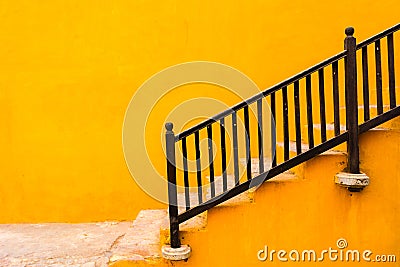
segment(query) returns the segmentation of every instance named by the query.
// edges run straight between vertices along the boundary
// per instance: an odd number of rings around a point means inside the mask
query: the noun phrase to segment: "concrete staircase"
[[[322,250],[329,247],[337,248],[336,241],[344,237],[352,248],[364,248],[387,253],[400,242],[400,236],[397,229],[400,218],[400,201],[397,196],[400,189],[400,118],[396,118],[360,136],[360,169],[370,177],[372,183],[360,193],[352,193],[334,183],[334,176],[346,167],[347,160],[346,145],[341,145],[314,158],[268,181],[257,188],[250,190],[195,217],[180,225],[180,233],[181,243],[191,245],[192,255],[187,261],[169,262],[161,258],[160,247],[169,243],[169,223],[166,211],[144,211],[139,216],[157,214],[165,216],[162,220],[153,220],[151,224],[142,226],[154,236],[153,244],[158,244],[158,248],[154,245],[151,253],[146,254],[145,247],[137,260],[133,255],[132,246],[128,246],[124,257],[118,249],[114,251],[110,262],[111,266],[140,266],[144,265],[165,266],[260,266],[267,263],[258,259],[257,253],[267,245],[274,250],[285,249],[309,249]],[[258,173],[258,159],[252,159],[252,173]],[[222,189],[222,178],[216,177],[216,192]],[[267,259],[269,265],[279,266],[284,263],[277,260]],[[319,137],[320,125],[314,125],[314,136]],[[333,135],[333,125],[328,125],[327,130],[328,137]],[[233,185],[233,178],[228,176],[228,188]],[[293,141],[289,153],[296,154]],[[326,259],[320,265],[331,265],[331,261]],[[194,202],[198,194],[194,192],[191,197]],[[312,261],[301,264],[314,266]],[[378,246],[376,240],[386,240]],[[310,248],[306,245],[316,243],[315,247]],[[282,143],[276,148],[282,151]],[[211,194],[208,189],[203,195]],[[305,143],[303,147],[306,151],[308,147]],[[137,234],[132,233],[133,240]],[[380,231],[370,231],[377,228]],[[123,238],[129,239],[129,234]],[[323,248],[320,244],[327,244]],[[341,130],[346,130],[342,125]],[[303,137],[308,136],[303,132]]]

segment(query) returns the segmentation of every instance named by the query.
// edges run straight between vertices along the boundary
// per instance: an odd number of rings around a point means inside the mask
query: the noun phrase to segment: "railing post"
[[[360,173],[359,166],[359,158],[358,135],[358,112],[357,89],[357,77],[356,54],[356,39],[357,38],[353,37],[354,32],[354,28],[348,27],[345,31],[346,37],[344,41],[344,49],[347,51],[347,55],[345,59],[345,87],[346,109],[346,126],[348,133],[347,151],[348,155],[348,171],[351,173],[356,174]]]
[[[170,229],[170,236],[171,248],[179,248],[180,246],[179,234],[178,211],[177,195],[176,178],[175,152],[175,135],[173,131],[173,123],[165,123],[166,133],[166,144],[167,166],[168,190],[169,207]]]

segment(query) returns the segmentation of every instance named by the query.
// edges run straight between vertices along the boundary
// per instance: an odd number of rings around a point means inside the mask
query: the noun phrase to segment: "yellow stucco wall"
[[[341,50],[346,26],[355,25],[357,38],[364,39],[398,22],[399,1],[299,1],[142,1],[77,1],[73,0],[33,1],[1,1],[0,6],[0,185],[1,223],[25,222],[62,221],[67,222],[134,219],[139,210],[146,208],[158,208],[163,206],[142,192],[131,178],[124,161],[121,142],[121,135],[125,109],[136,89],[150,76],[166,67],[187,61],[204,60],[220,62],[241,70],[255,81],[260,88],[265,88]],[[188,97],[196,96],[195,91],[188,91]],[[164,164],[164,160],[156,157],[155,161]],[[161,141],[157,133],[154,143]],[[236,103],[232,97],[226,101]]]

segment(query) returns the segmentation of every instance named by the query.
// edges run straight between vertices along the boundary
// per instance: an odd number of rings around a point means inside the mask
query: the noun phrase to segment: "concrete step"
[[[400,117],[397,117],[393,119],[375,128],[377,129],[381,129],[400,130]],[[321,124],[313,124],[313,129],[314,141],[315,145],[320,144],[321,142]],[[333,123],[329,123],[327,124],[326,125],[326,131],[327,141],[335,136],[334,128],[334,124]],[[301,136],[302,138],[302,142],[307,143],[308,143],[308,127],[309,126],[305,125],[302,128]],[[344,143],[340,145],[332,149],[332,150],[339,151],[346,151],[347,147],[346,143]],[[346,131],[346,125],[342,124],[340,126],[340,133],[342,133]],[[344,123],[346,122],[344,121],[341,122]]]
[[[346,144],[342,144],[332,149],[327,151],[319,155],[315,156],[315,158],[319,158],[322,157],[326,159],[327,160],[329,160],[329,157],[337,157],[337,156],[345,158],[347,154],[345,151],[346,147]],[[300,179],[305,177],[304,176],[305,169],[307,166],[307,162],[298,165],[289,170],[289,172],[296,174]],[[277,152],[276,150],[278,164],[284,162],[284,143],[282,142],[278,142],[277,145]],[[289,144],[289,154],[290,158],[294,157],[297,155],[296,146],[296,142],[290,141]],[[303,153],[309,150],[309,145],[305,143],[302,143],[302,151]]]
[[[259,167],[259,159],[257,158],[251,158],[251,164],[252,176],[254,177],[260,174]],[[265,157],[264,160],[264,170],[269,170],[272,166],[272,162],[271,158]],[[240,161],[241,165],[245,167],[247,166],[246,159],[247,158],[241,158]]]
[[[222,207],[240,205],[250,203],[252,203],[254,199],[254,192],[255,190],[256,189],[252,188],[216,206],[217,207]],[[220,195],[224,193],[223,188],[223,177],[221,176],[217,176],[214,178],[215,194],[216,196]],[[229,174],[228,176],[227,174],[227,190],[229,190],[235,187],[235,181],[234,176]],[[207,199],[211,199],[211,185],[209,184],[208,188],[207,186],[206,197]],[[239,183],[241,183],[244,181],[243,176]]]
[[[394,130],[400,130],[400,117],[397,117],[393,119],[385,123],[384,123],[378,127],[376,128],[384,128]]]
[[[125,262],[136,263],[134,264],[141,265],[152,264],[157,265],[163,261],[160,251],[160,228],[167,215],[167,210],[142,210],[133,223],[119,239],[115,240],[114,244],[110,250],[110,255],[109,264],[112,266],[118,266]]]
[[[381,128],[384,128],[400,130],[400,117],[397,117],[377,127]],[[361,104],[358,107],[358,113],[359,123],[363,123],[364,121],[364,108]],[[378,114],[377,109],[377,105],[370,105],[370,120],[379,115]],[[341,124],[345,125],[346,111],[345,107],[340,107],[340,119]],[[383,105],[383,112],[389,111],[391,106],[387,105]],[[333,120],[332,122],[328,122],[333,124]],[[345,130],[345,126],[340,126],[344,127]]]
[[[219,206],[234,205],[238,205],[246,203],[251,203],[253,198],[253,190],[249,190],[225,202],[218,205]],[[199,205],[199,200],[196,186],[189,189],[190,207],[194,207]],[[223,180],[222,176],[216,176],[214,179],[215,193],[215,197],[223,193]],[[208,180],[206,184],[202,188],[203,191],[202,194],[203,197],[202,202],[206,202],[206,201],[211,199],[211,184],[208,177],[206,177]],[[178,209],[179,213],[183,213],[186,209],[186,198],[184,192],[180,192],[178,195]],[[235,183],[233,175],[227,175],[227,190],[228,190],[234,187]]]
[[[321,124],[313,124],[313,128],[314,144],[315,145],[321,144],[322,141],[321,136]],[[326,134],[327,140],[331,139],[331,138],[335,137],[334,124],[332,123],[328,123],[330,124],[326,124]],[[308,143],[308,126],[306,125],[302,127],[302,131],[301,135],[303,143]],[[346,143],[343,143],[331,149],[334,151],[346,151],[347,149]],[[346,126],[344,125],[340,125],[340,133],[342,133],[346,131]]]
[[[268,182],[281,181],[287,181],[302,178],[297,176],[296,172],[292,169],[269,180]],[[260,174],[259,163],[259,158],[251,158],[252,177],[256,177]],[[264,172],[267,171],[272,168],[272,162],[270,158],[264,158]],[[246,166],[246,159],[240,159],[242,165]]]
[[[379,128],[396,129],[400,129],[400,117],[397,117],[379,126]],[[314,123],[313,126],[314,144],[321,144],[321,123]],[[346,131],[345,121],[346,115],[346,111],[345,107],[340,107],[340,134]],[[329,121],[326,125],[327,140],[334,137],[334,125],[333,121]],[[301,136],[304,143],[308,143],[308,128],[307,124],[302,126]],[[364,108],[361,104],[358,107],[358,113],[359,123],[364,123]],[[370,118],[373,118],[377,116],[377,105],[370,105]],[[345,144],[332,149],[334,150],[346,151]],[[389,105],[383,105],[383,113],[390,109]]]
[[[240,194],[235,197],[224,202],[216,206],[215,208],[228,207],[248,204],[253,203],[256,194],[256,190],[260,187],[258,186],[252,188]],[[266,182],[280,182],[287,181],[285,182],[296,180],[298,179],[297,175],[291,172],[287,171],[287,172],[280,174]],[[217,194],[222,193],[223,189],[223,181],[222,176],[218,176],[220,177],[215,177],[215,187]],[[256,168],[254,164],[252,164],[252,168],[253,178],[259,174],[258,169],[258,159],[253,158],[251,163],[257,163]],[[235,183],[234,177],[231,175],[227,175],[227,186],[228,190],[234,187]],[[207,193],[207,198],[210,199],[211,197],[211,188],[208,188]],[[247,180],[245,177],[242,177],[241,183]],[[267,158],[264,162],[268,162]]]
[[[206,230],[207,222],[207,216],[208,212],[206,211],[184,222],[179,225],[179,230],[181,237],[181,243],[184,244],[186,243],[182,236],[188,235],[194,233],[203,232]],[[160,246],[166,245],[170,245],[170,225],[169,216],[167,212],[163,218],[161,223],[158,228],[160,237],[158,241]]]
[[[364,121],[364,107],[363,105],[359,105],[358,108],[358,115],[359,123],[365,122]],[[370,118],[373,118],[377,116],[378,114],[377,109],[377,105],[370,105],[369,108]],[[345,124],[346,112],[346,108],[342,106],[342,107],[339,108],[340,119],[342,124]],[[383,112],[389,111],[390,107],[391,106],[387,105],[383,105]],[[328,123],[333,123],[333,121],[331,121]]]
[[[189,193],[190,207],[197,206],[199,205],[199,199],[197,187],[190,187],[189,189]],[[186,210],[186,199],[185,192],[178,192],[178,208],[180,214]],[[206,194],[208,186],[206,185],[202,187],[202,198],[203,202],[204,202],[206,198]]]
[[[267,181],[267,183],[274,183],[291,182],[298,181],[302,178],[297,175],[297,174],[290,171],[286,171],[286,172],[280,174]]]

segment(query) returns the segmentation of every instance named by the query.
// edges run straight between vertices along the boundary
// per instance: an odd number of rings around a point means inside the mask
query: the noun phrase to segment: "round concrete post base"
[[[181,247],[177,248],[171,248],[171,246],[169,245],[164,245],[162,248],[162,254],[163,258],[170,260],[178,261],[179,260],[185,260],[189,258],[191,253],[191,249],[190,246],[186,245],[181,245]]]
[[[359,192],[370,183],[370,181],[369,177],[365,174],[364,173],[356,174],[341,172],[337,174],[336,174],[334,179],[335,183],[341,186],[345,187],[351,192]]]

